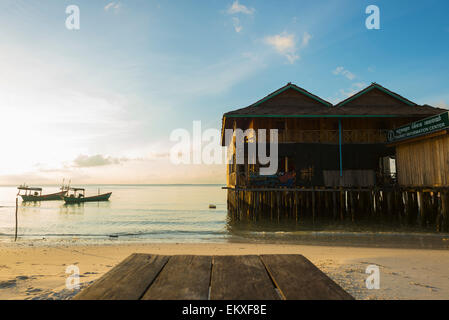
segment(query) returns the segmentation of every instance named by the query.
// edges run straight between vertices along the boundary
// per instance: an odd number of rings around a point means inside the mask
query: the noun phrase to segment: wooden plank
[[[213,263],[211,281],[211,287],[210,300],[279,300],[280,298],[276,291],[274,286],[259,256],[252,255],[248,256],[214,256]]]
[[[144,293],[168,261],[169,257],[164,256],[141,254],[132,254],[118,265],[112,269],[98,280],[74,297],[75,300],[136,300],[141,298]]]
[[[192,256],[184,255],[182,256],[172,256],[169,261],[154,282],[146,292],[142,298],[144,300],[208,300],[212,260],[212,256]]]
[[[307,259],[301,255],[262,255],[261,258],[274,282],[278,288],[281,294],[285,299],[292,300],[351,300],[354,298],[346,292],[312,263]]]

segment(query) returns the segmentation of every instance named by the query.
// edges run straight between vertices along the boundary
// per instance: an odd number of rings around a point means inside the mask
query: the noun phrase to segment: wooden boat
[[[69,190],[69,194],[67,196],[63,196],[63,198],[66,204],[70,204],[88,202],[93,202],[108,201],[112,193],[112,192],[101,194],[94,196],[85,197],[85,189],[83,188],[70,188]]]
[[[28,202],[49,201],[62,200],[62,198],[67,192],[68,191],[63,189],[65,188],[61,188],[61,191],[56,193],[42,195],[42,188],[36,187],[30,187],[23,185],[18,187],[19,192],[17,193],[21,197],[24,202]],[[21,195],[21,191],[23,191],[26,193],[22,194]]]

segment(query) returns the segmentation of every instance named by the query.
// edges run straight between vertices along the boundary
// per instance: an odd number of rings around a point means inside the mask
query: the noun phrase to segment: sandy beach
[[[190,254],[201,255],[271,254],[303,254],[340,285],[357,299],[449,299],[449,250],[401,249],[316,246],[272,244],[221,243],[181,244],[175,243],[171,244],[93,245],[54,245],[50,246],[40,245],[4,243],[0,245],[0,299],[70,299],[78,291],[66,289],[66,268],[70,265],[79,266],[81,289],[101,276],[126,257],[132,253],[149,253],[165,255]],[[365,272],[367,265],[379,265],[381,277],[379,290],[367,289],[365,283],[367,276]]]

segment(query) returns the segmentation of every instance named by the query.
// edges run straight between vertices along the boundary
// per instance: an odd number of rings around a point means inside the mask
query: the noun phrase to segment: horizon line
[[[81,183],[79,184],[72,184],[75,185],[88,185],[99,186],[103,185],[130,186],[130,185],[137,186],[144,186],[165,185],[226,185],[226,183],[145,183],[102,183],[98,184],[86,183]],[[19,185],[13,184],[0,184],[0,187],[15,187]],[[51,186],[61,186],[61,184],[39,184],[37,183],[32,185]]]

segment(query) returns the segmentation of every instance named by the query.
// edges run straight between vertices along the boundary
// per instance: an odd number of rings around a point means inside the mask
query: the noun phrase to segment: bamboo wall
[[[398,181],[401,186],[449,186],[449,133],[445,135],[408,143],[405,142],[396,146],[396,164],[398,175]]]

